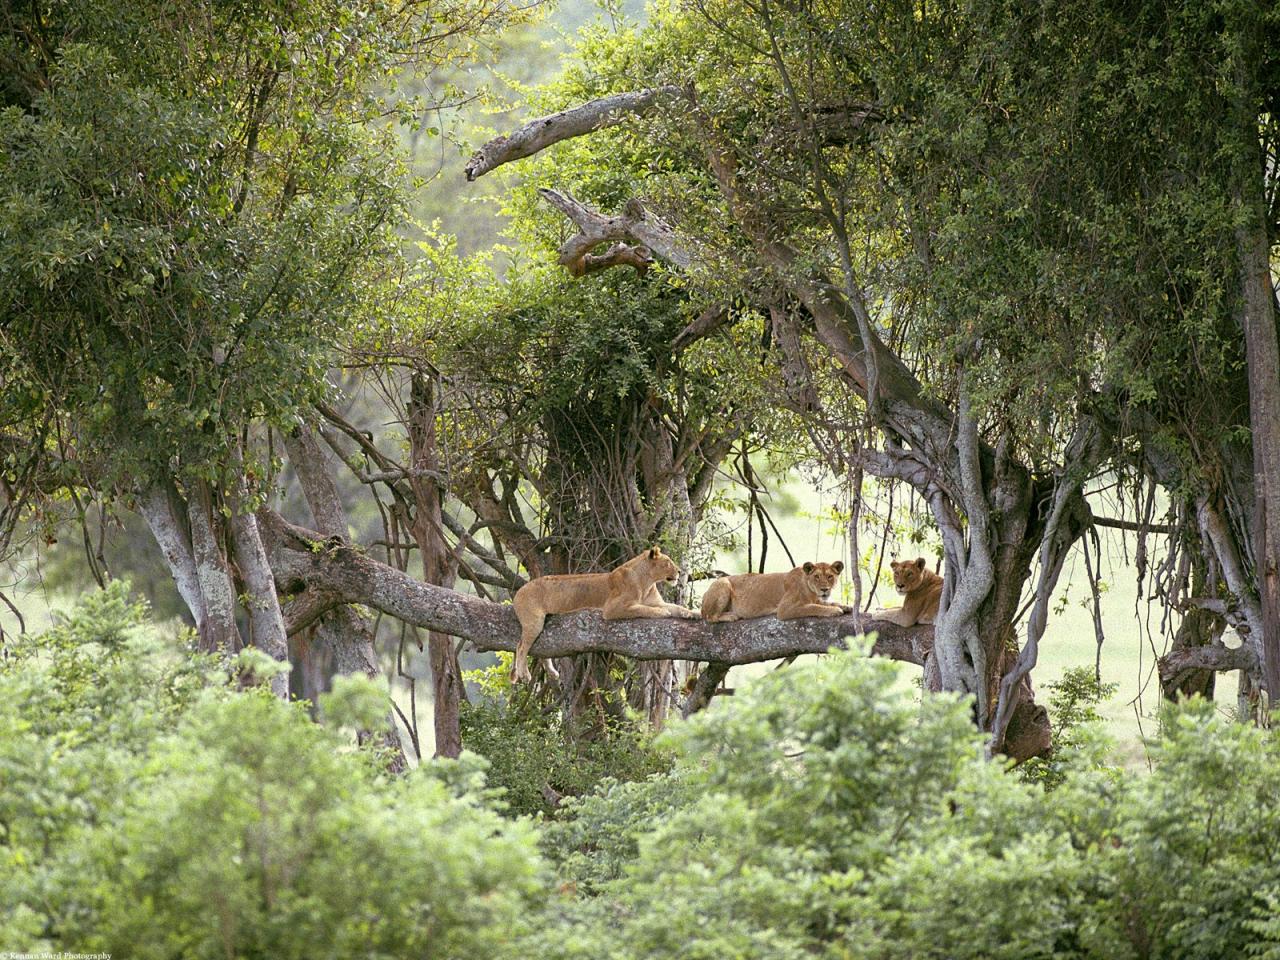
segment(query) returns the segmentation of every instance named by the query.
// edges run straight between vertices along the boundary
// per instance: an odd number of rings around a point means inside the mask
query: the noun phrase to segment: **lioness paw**
[[[851,614],[855,612],[853,606],[841,604],[840,607],[842,614]]]
[[[517,661],[513,664],[511,679],[512,684],[521,684],[531,682],[532,676],[527,662]]]
[[[679,615],[680,618],[694,620],[701,619],[701,614],[697,611],[686,608],[681,608]]]

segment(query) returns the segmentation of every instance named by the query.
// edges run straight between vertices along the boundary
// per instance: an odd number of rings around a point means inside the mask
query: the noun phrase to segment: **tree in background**
[[[581,230],[573,249],[581,255],[608,241],[615,262],[645,250],[688,274],[690,285],[710,292],[724,285],[776,303],[776,315],[813,334],[858,402],[843,427],[851,467],[915,486],[944,540],[948,589],[935,647],[936,683],[976,695],[978,723],[999,743],[1018,709],[1047,619],[1049,598],[1071,545],[1094,521],[1082,496],[1087,479],[1119,465],[1174,491],[1179,542],[1208,551],[1222,599],[1190,598],[1189,563],[1160,571],[1169,603],[1203,602],[1228,610],[1250,640],[1242,657],[1215,643],[1202,657],[1228,669],[1262,663],[1261,591],[1243,536],[1257,484],[1244,446],[1241,316],[1272,316],[1273,295],[1255,294],[1267,272],[1240,255],[1240,210],[1274,210],[1274,65],[1261,51],[1276,25],[1273,13],[1228,3],[1118,14],[1090,3],[1053,5],[1033,17],[1000,6],[914,5],[814,7],[730,2],[658,11],[650,27],[583,45],[579,104],[483,146],[467,167],[470,176],[619,123],[661,157],[634,186],[625,214],[610,217],[547,195]],[[1012,630],[1028,608],[1027,637],[1015,660]],[[1152,498],[1146,494],[1135,522],[1150,530]],[[1208,139],[1186,128],[1221,117]],[[1219,77],[1201,68],[1215,61],[1237,72]]]
[[[468,55],[474,42],[512,16],[505,4],[257,4],[246,7],[193,3],[161,10],[145,4],[77,5],[6,12],[6,108],[3,115],[5,215],[0,264],[7,278],[2,322],[6,540],[22,519],[49,517],[61,497],[134,504],[147,519],[207,649],[235,650],[246,640],[283,660],[287,649],[284,617],[254,513],[267,495],[275,466],[262,442],[264,426],[292,432],[298,412],[326,396],[325,370],[336,341],[368,307],[369,289],[396,268],[404,183],[391,121],[411,118],[408,103],[393,115],[373,87],[408,63],[421,70]],[[243,601],[249,633],[243,638],[236,622],[237,597]]]

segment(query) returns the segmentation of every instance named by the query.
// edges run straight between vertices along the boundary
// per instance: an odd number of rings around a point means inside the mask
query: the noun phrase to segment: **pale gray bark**
[[[668,225],[648,214],[637,201],[630,201],[622,215],[609,216],[593,211],[571,197],[550,188],[540,188],[539,192],[546,202],[561,212],[577,226],[580,232],[568,240],[560,249],[560,261],[573,275],[578,276],[595,269],[586,259],[593,249],[606,242],[622,241],[640,246],[681,269],[688,269],[694,261],[693,254]],[[621,255],[616,251],[610,251],[615,258]]]
[[[180,595],[191,614],[203,646],[207,646],[207,613],[191,541],[182,515],[183,509],[171,481],[152,485],[138,497],[137,505],[162,552]]]
[[[297,476],[301,490],[315,522],[315,528],[326,535],[346,538],[349,534],[347,516],[336,486],[332,479],[329,454],[319,443],[310,425],[302,424],[291,433],[285,434],[284,441],[290,464]]]
[[[944,689],[972,693],[977,699],[979,726],[989,728],[986,699],[982,681],[988,674],[987,655],[978,630],[978,614],[994,583],[994,568],[990,535],[990,510],[980,468],[976,419],[969,408],[966,389],[962,386],[956,443],[961,485],[961,502],[968,520],[967,539],[956,536],[949,516],[937,519],[944,530],[944,545],[949,561],[960,572],[939,611],[935,649]]]
[[[205,481],[195,481],[188,496],[188,516],[193,556],[205,608],[207,629],[201,632],[202,650],[237,652],[243,643],[235,620],[236,598],[226,561],[213,524],[213,499],[211,490]]]
[[[234,556],[244,587],[253,645],[281,663],[288,663],[288,644],[283,617],[276,591],[274,579],[259,533],[254,514],[237,512],[238,505],[233,505],[229,523]],[[272,677],[271,687],[276,696],[286,700],[289,694],[287,673]]]
[[[504,164],[531,156],[556,143],[621,123],[630,116],[645,112],[661,101],[675,98],[682,91],[674,85],[610,95],[575,107],[532,120],[511,134],[500,136],[486,143],[468,161],[465,170],[467,181],[473,181]]]
[[[1260,665],[1262,661],[1261,639],[1263,631],[1261,609],[1251,589],[1252,585],[1228,523],[1219,510],[1214,507],[1206,497],[1199,497],[1196,504],[1197,518],[1203,540],[1211,546],[1218,563],[1218,567],[1227,586],[1234,596],[1234,602],[1223,611],[1247,645],[1251,647]]]

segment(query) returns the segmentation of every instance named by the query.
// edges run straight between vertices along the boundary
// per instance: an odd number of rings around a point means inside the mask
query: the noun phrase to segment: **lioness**
[[[921,557],[913,561],[891,562],[896,592],[905,598],[901,608],[877,611],[874,615],[875,619],[885,620],[905,627],[920,624],[934,624],[938,612],[944,579],[927,568],[925,558]]]
[[[753,573],[722,577],[714,582],[702,599],[701,616],[709,622],[725,622],[761,617],[775,613],[780,621],[804,617],[830,617],[853,612],[851,607],[827,602],[843,568],[841,560],[831,564],[808,562],[786,573],[757,574]]]
[[[531,679],[528,661],[529,650],[542,631],[547,615],[570,613],[585,609],[601,609],[605,620],[672,617],[697,620],[697,612],[682,606],[665,602],[661,597],[656,586],[659,581],[675,582],[679,571],[674,561],[655,546],[607,573],[549,575],[533,579],[516,592],[513,605],[521,626],[521,638],[516,651],[512,672],[512,682],[521,683]]]

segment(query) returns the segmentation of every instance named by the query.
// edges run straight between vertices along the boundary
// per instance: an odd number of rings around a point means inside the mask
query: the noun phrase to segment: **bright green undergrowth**
[[[488,758],[429,763],[402,777],[385,773],[385,757],[355,746],[350,731],[378,713],[368,684],[343,685],[315,725],[303,709],[233,683],[228,665],[199,657],[143,628],[147,614],[118,586],[89,598],[76,614],[44,634],[11,642],[0,665],[0,941],[5,948],[108,952],[129,957],[300,957],[795,958],[1280,957],[1280,797],[1280,750],[1268,732],[1228,722],[1200,703],[1167,715],[1151,774],[1133,777],[1107,761],[1107,747],[1087,722],[1072,723],[1054,764],[1052,789],[985,759],[966,703],[940,696],[917,702],[892,684],[892,666],[854,650],[773,672],[644,747],[665,758],[655,773],[627,754],[553,814],[521,817],[491,784],[504,784],[511,800],[544,729],[527,730],[510,711],[494,724],[507,744]],[[1087,721],[1093,691],[1063,689],[1076,720]]]

